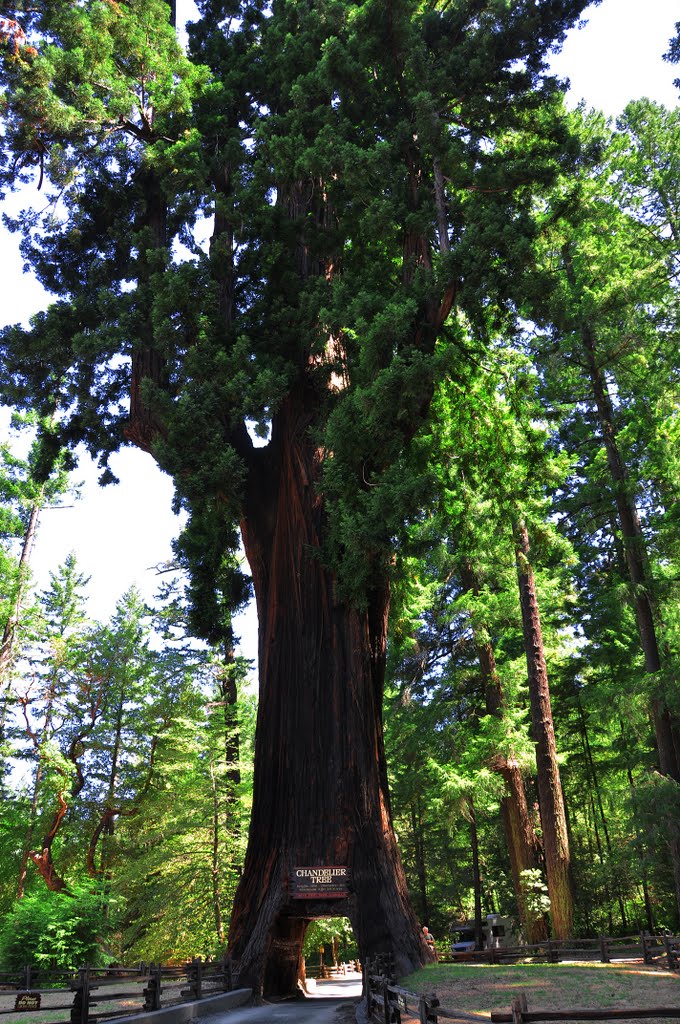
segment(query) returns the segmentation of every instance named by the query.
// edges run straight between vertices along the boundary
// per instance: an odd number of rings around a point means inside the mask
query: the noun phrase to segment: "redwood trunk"
[[[647,673],[657,673],[662,669],[651,592],[652,583],[648,566],[645,541],[636,505],[629,492],[626,468],[620,454],[614,423],[613,409],[607,386],[596,360],[595,337],[589,329],[584,328],[583,335],[592,389],[612,481],[624,551],[625,565],[630,583],[636,622]],[[680,756],[678,737],[678,724],[660,697],[652,701],[651,711],[659,757],[660,772],[680,782]]]
[[[376,587],[365,610],[358,610],[338,598],[332,576],[319,558],[325,521],[323,506],[314,485],[318,478],[319,454],[310,440],[303,395],[292,395],[275,418],[270,445],[260,450],[261,472],[252,473],[242,528],[246,553],[252,570],[258,611],[260,696],[255,746],[255,770],[252,815],[243,875],[236,894],[229,936],[229,950],[240,962],[240,980],[259,994],[283,994],[295,991],[305,930],[311,918],[329,916],[349,916],[362,956],[379,952],[393,953],[398,973],[408,973],[430,958],[409,903],[406,881],[392,828],[383,741],[382,708],[385,643],[388,606],[388,586]],[[349,869],[350,893],[346,898],[311,901],[292,898],[287,882],[294,866],[344,865]]]
[[[537,943],[548,937],[544,918],[536,918],[528,913],[522,882],[522,872],[538,868],[540,860],[540,844],[529,814],[524,783],[518,761],[513,757],[498,754],[492,767],[503,777],[505,793],[501,800],[501,816],[509,858],[518,911],[526,941],[530,943]],[[505,701],[502,685],[498,673],[493,645],[486,635],[486,631],[473,617],[472,627],[485,694],[486,712],[502,719],[505,711]],[[480,588],[478,575],[470,561],[465,558],[460,565],[461,580],[466,590],[478,596]]]
[[[624,549],[625,563],[631,587],[632,598],[646,672],[650,674],[661,673],[662,663],[658,641],[652,592],[653,582],[649,568],[646,546],[638,511],[629,487],[628,474],[619,449],[610,394],[596,355],[596,336],[587,324],[582,332],[591,384],[611,476]],[[652,698],[650,707],[661,773],[679,783],[680,779],[680,725],[676,715],[670,711],[662,694],[657,694]],[[672,863],[677,906],[680,910],[680,839],[677,835],[675,825],[669,827],[668,845]]]
[[[548,678],[534,576],[529,559],[529,539],[525,524],[516,524],[515,531],[519,586],[528,674],[533,739],[536,746],[537,783],[546,869],[546,877],[551,907],[552,928],[556,938],[570,937],[573,924],[573,898],[570,868],[570,856],[564,803],[556,751]]]
[[[653,582],[649,568],[646,546],[638,511],[630,486],[628,472],[620,451],[611,396],[598,355],[598,338],[591,322],[586,321],[580,325],[585,361],[611,478],[624,551],[625,568],[629,579],[631,594],[646,672],[652,674],[658,673],[662,666],[658,641],[652,592]],[[680,726],[675,715],[671,714],[662,697],[658,696],[650,702],[661,773],[680,783]],[[577,281],[569,246],[564,246],[563,254],[566,277],[572,288],[577,289]],[[678,880],[678,905],[680,908],[680,845],[671,839],[675,873]]]

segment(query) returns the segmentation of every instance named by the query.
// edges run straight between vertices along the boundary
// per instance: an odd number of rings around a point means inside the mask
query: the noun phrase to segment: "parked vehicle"
[[[488,914],[482,923],[482,933],[483,949],[502,948],[514,944],[516,940],[513,929],[513,922],[511,918],[504,917],[499,914]],[[475,922],[470,920],[462,924],[455,925],[451,928],[452,946],[452,952],[461,953],[473,951],[476,947],[475,936]]]

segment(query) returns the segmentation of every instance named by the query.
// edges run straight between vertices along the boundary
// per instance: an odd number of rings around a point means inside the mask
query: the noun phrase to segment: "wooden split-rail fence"
[[[199,957],[179,966],[166,966],[142,963],[132,968],[115,967],[101,968],[86,966],[70,971],[49,970],[27,966],[17,972],[0,971],[0,994],[15,996],[14,1006],[0,1010],[0,1015],[19,1015],[29,1011],[41,1011],[41,1024],[57,1024],[64,1021],[63,1011],[69,1010],[69,1024],[92,1024],[96,1021],[143,1013],[232,991],[238,984],[238,968],[228,956],[219,960],[204,960]],[[57,1019],[48,1016],[60,1012]]]
[[[668,934],[652,935],[643,932],[637,935],[620,937],[602,936],[590,939],[547,940],[539,944],[511,946],[458,953],[442,953],[438,960],[443,963],[478,962],[501,964],[526,960],[556,963],[567,960],[597,960],[604,963],[640,959],[647,965],[655,964],[674,969],[680,968],[680,936]]]
[[[541,1022],[596,1021],[646,1019],[680,1019],[680,1007],[674,1007],[572,1008],[565,1010],[529,1010],[525,994],[511,998],[509,1011],[493,1011],[489,1014],[469,1012],[442,1006],[436,993],[417,993],[403,988],[396,983],[392,958],[386,955],[366,959],[363,968],[363,990],[369,1021],[381,1024],[405,1024],[416,1020],[420,1024],[436,1024],[444,1020],[456,1020],[472,1024],[537,1024]],[[670,968],[677,969],[680,937],[668,936],[656,937],[648,936],[647,940],[666,939],[664,945]],[[647,954],[637,957],[654,964],[658,943],[647,943]],[[603,962],[612,962],[615,958],[610,956]],[[532,959],[530,953],[524,959]]]
[[[513,998],[510,1011],[491,1011],[490,1018],[492,1024],[538,1024],[538,1022],[564,1022],[590,1020],[597,1021],[643,1019],[657,1019],[680,1018],[680,1007],[650,1007],[640,1008],[622,1007],[613,1009],[601,1008],[572,1008],[568,1010],[529,1010],[526,995],[523,993]]]

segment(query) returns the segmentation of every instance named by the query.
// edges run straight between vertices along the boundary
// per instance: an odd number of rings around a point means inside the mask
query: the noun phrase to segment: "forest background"
[[[534,928],[550,925],[528,708],[517,559],[530,551],[540,611],[572,860],[575,930],[580,934],[678,926],[678,783],[661,763],[654,731],[655,702],[677,709],[677,260],[680,129],[669,86],[665,108],[641,100],[627,107],[615,130],[594,115],[577,114],[601,153],[582,173],[582,218],[559,220],[535,248],[535,274],[526,287],[526,320],[467,383],[465,414],[443,394],[439,397],[441,429],[429,470],[439,477],[440,505],[412,527],[399,553],[398,600],[392,617],[387,722],[394,817],[417,913],[439,935],[482,908],[521,917]],[[191,640],[180,592],[169,589],[150,607],[133,588],[117,596],[114,611],[87,603],[87,578],[78,553],[51,560],[58,545],[43,532],[39,584],[31,589],[18,561],[34,514],[71,502],[66,474],[57,472],[45,489],[32,474],[41,453],[25,444],[5,448],[3,478],[3,731],[5,765],[0,860],[0,898],[6,919],[4,956],[24,955],[29,935],[72,960],[94,936],[102,949],[102,907],[107,925],[105,956],[166,959],[214,951],[222,944],[247,830],[250,750],[255,702],[245,661]],[[503,822],[504,776],[511,761],[527,787],[537,858],[518,883],[526,902],[520,907]],[[123,543],[83,499],[84,517],[96,521],[96,548],[111,548],[118,563],[133,534],[141,540],[135,566],[169,562],[169,553],[151,546],[160,519],[136,481]],[[669,83],[674,71],[660,60],[673,35],[672,12],[661,11],[665,27],[655,56]],[[501,717],[489,697],[490,682],[504,693]],[[143,479],[155,472],[150,461],[134,452]],[[556,72],[573,76],[567,51]],[[106,599],[115,594],[114,574],[107,573]],[[520,495],[524,520],[513,521]],[[95,501],[112,502],[110,487]],[[12,323],[26,315],[14,306]]]

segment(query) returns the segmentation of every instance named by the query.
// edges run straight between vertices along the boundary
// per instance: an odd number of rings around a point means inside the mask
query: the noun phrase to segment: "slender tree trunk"
[[[57,795],[58,806],[53,815],[48,830],[43,836],[42,849],[38,851],[32,850],[29,855],[50,891],[58,892],[67,891],[67,886],[65,881],[58,872],[52,856],[52,845],[69,808],[62,793],[60,791]]]
[[[429,905],[427,895],[427,876],[425,855],[423,822],[420,796],[418,795],[411,803],[411,818],[414,841],[414,847],[417,876],[421,907],[421,920],[425,925],[430,925]]]
[[[504,780],[505,793],[501,800],[501,817],[509,856],[518,912],[526,940],[529,944],[539,942],[548,937],[545,919],[528,915],[522,882],[522,872],[538,868],[540,863],[540,844],[529,814],[524,783],[517,758],[498,754],[492,765]],[[484,626],[472,615],[472,627],[485,694],[486,713],[502,719],[505,713],[505,698],[497,668],[494,649]],[[480,591],[479,577],[469,559],[463,559],[460,566],[461,581],[465,589],[477,596]]]
[[[16,633],[21,617],[22,606],[29,574],[30,559],[39,519],[43,504],[43,490],[41,490],[39,499],[32,505],[25,533],[19,562],[16,594],[12,608],[4,626],[2,640],[0,646],[0,684],[5,686],[13,658]],[[0,728],[4,727],[5,708],[3,703],[2,713],[4,718],[0,724]]]
[[[244,872],[235,897],[229,936],[230,952],[241,961],[241,980],[259,993],[294,992],[300,967],[302,943],[309,919],[320,916],[347,916],[351,920],[361,956],[381,952],[394,954],[397,972],[405,974],[431,959],[410,906],[407,887],[391,822],[383,738],[382,710],[385,648],[389,594],[386,584],[377,584],[365,609],[353,608],[338,596],[333,578],[319,556],[324,527],[324,508],[316,490],[319,453],[311,440],[302,395],[292,394],[274,419],[270,444],[261,450],[261,473],[250,472],[246,516],[242,525],[245,548],[252,571],[258,611],[260,696],[256,734],[253,806]],[[337,866],[347,868],[350,890],[346,898],[319,900],[294,899],[288,883],[295,866]]]
[[[655,934],[655,927],[653,910],[649,890],[647,868],[641,851],[643,847],[643,836],[636,824],[636,835],[637,841],[636,845],[638,865],[644,904],[647,927],[650,934]],[[628,733],[623,719],[619,719],[619,725],[621,740],[621,746],[626,762],[626,773],[630,792],[630,796],[634,811],[634,822],[637,816],[636,809],[637,801],[637,789],[632,771]],[[612,675],[614,671],[612,666]]]
[[[529,558],[530,549],[527,529],[522,522],[514,526],[520,598],[527,663],[533,739],[536,745],[537,781],[548,889],[551,905],[552,929],[556,938],[569,938],[573,925],[573,898],[568,837],[563,796],[556,751],[549,687],[534,575]]]
[[[613,407],[606,379],[598,358],[596,333],[591,323],[585,322],[580,327],[586,365],[613,487],[614,496],[623,543],[625,563],[646,672],[650,674],[659,673],[662,664],[657,635],[653,597],[653,586],[643,531],[627,471],[619,447]],[[667,707],[662,696],[658,695],[652,699],[650,710],[653,722],[661,772],[680,783],[680,724]],[[569,284],[576,290],[577,283],[569,246],[564,246],[563,251],[565,271]],[[676,840],[670,840],[676,873],[680,880],[680,846]]]
[[[475,948],[481,950],[484,944],[483,927],[483,908],[482,879],[480,866],[479,847],[475,808],[472,799],[468,797],[466,801],[466,814],[470,827],[470,841],[472,857],[473,881]]]
[[[105,808],[106,820],[102,835],[102,845],[100,859],[100,872],[103,877],[110,878],[111,841],[115,831],[115,816],[113,812],[117,803],[118,776],[122,737],[124,693],[121,690],[116,711],[115,728]]]
[[[584,327],[583,336],[591,384],[611,476],[624,550],[625,565],[630,583],[633,604],[646,672],[652,674],[660,672],[662,664],[657,635],[651,581],[644,537],[638,512],[629,487],[626,468],[619,450],[612,405],[607,385],[596,359],[596,344],[594,334]],[[659,766],[662,773],[680,783],[680,753],[678,739],[678,724],[659,695],[652,700],[651,710],[659,758]]]
[[[25,724],[25,731],[31,742],[37,761],[33,784],[29,817],[20,864],[17,891],[17,899],[23,898],[28,868],[38,815],[38,809],[41,786],[44,775],[42,746],[53,736],[51,727],[54,703],[56,696],[56,677],[51,675],[47,693],[47,704],[41,728],[39,732],[31,727],[28,704],[28,699],[21,701],[23,709]]]
[[[588,324],[581,329],[592,389],[613,486],[635,616],[647,674],[660,673],[662,663],[658,641],[653,600],[653,586],[644,537],[638,511],[629,485],[628,474],[619,449],[612,404],[607,384],[597,360],[596,336]],[[661,773],[680,784],[680,723],[668,707],[662,694],[658,691],[652,698],[650,707]],[[675,822],[669,822],[668,843],[673,869],[677,908],[680,913],[680,838]]]
[[[30,852],[32,848],[37,817],[39,792],[43,776],[42,766],[39,759],[35,774],[28,823],[20,862],[16,898],[21,900],[24,895]]]
[[[652,673],[659,671],[661,662],[656,633],[645,544],[638,512],[629,490],[626,468],[619,450],[612,405],[607,385],[596,359],[596,342],[593,332],[584,326],[582,332],[591,386],[610,472],[623,543],[625,563],[630,581],[637,624],[647,672]]]
[[[607,863],[611,865],[613,861],[613,851],[597,772],[595,766],[587,726],[584,709],[581,701],[580,694],[577,693],[577,703],[580,728],[586,761],[591,779],[591,798],[594,793],[593,812],[595,817],[594,801],[596,800],[602,827],[607,853]],[[617,897],[623,930],[627,930],[627,919],[623,899],[617,885]]]
[[[240,820],[237,812],[238,790],[241,782],[240,761],[240,738],[238,718],[238,696],[236,676],[236,661],[233,648],[229,646],[225,653],[225,661],[224,672],[219,684],[224,713],[224,748],[226,784],[225,791],[225,826],[228,832],[238,835],[240,831]]]
[[[212,900],[216,935],[219,943],[224,944],[225,936],[222,912],[220,888],[219,839],[220,804],[214,768],[211,762],[210,769],[211,791],[213,808],[212,825],[212,851],[211,866]]]
[[[166,379],[166,359],[155,344],[153,319],[155,294],[154,275],[164,269],[165,263],[170,257],[167,248],[167,204],[164,191],[157,173],[147,165],[142,167],[138,173],[138,183],[144,197],[144,208],[137,226],[139,233],[137,267],[137,310],[140,322],[139,340],[132,352],[129,420],[124,432],[128,440],[146,452],[151,452],[154,440],[163,434],[163,424],[151,405],[145,400],[144,389],[146,381],[162,387]]]

